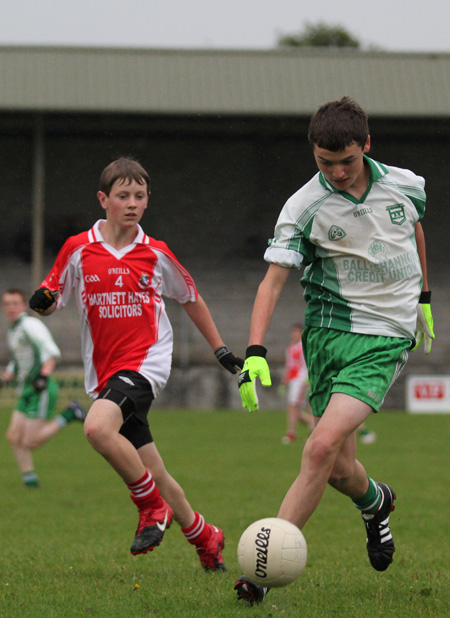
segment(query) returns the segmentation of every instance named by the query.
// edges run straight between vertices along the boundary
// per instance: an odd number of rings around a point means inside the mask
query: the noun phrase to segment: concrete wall
[[[261,258],[283,202],[316,171],[306,138],[307,118],[210,118],[206,117],[156,118],[109,116],[52,116],[46,117],[46,260],[48,268],[66,236],[88,228],[102,213],[96,199],[98,175],[114,156],[133,154],[149,169],[152,180],[152,197],[142,224],[149,235],[165,240],[194,277],[213,314],[227,344],[238,354],[244,354],[254,295],[267,267]],[[413,354],[402,376],[385,403],[389,407],[404,407],[403,384],[406,373],[449,373],[450,345],[448,312],[450,293],[447,250],[450,225],[450,177],[446,172],[450,138],[449,120],[393,121],[378,118],[371,121],[372,157],[386,163],[408,167],[427,178],[428,209],[424,224],[427,240],[430,285],[433,290],[433,308],[438,338],[430,358],[425,358],[421,350]],[[31,279],[29,262],[30,244],[32,148],[32,116],[0,114],[0,162],[3,182],[0,203],[0,288],[19,284],[31,293]],[[168,302],[168,309],[175,331],[174,369],[170,384],[160,400],[161,405],[239,406],[233,379],[222,373],[201,337],[193,331],[178,305]],[[302,319],[304,306],[297,274],[292,272],[267,337],[270,362],[275,375],[280,372],[290,324]],[[66,365],[79,365],[78,319],[73,306],[48,321],[61,347]],[[280,406],[273,391],[264,393],[265,405]],[[0,340],[0,361],[7,359],[3,336]],[[0,320],[0,333],[4,333],[6,326],[3,315]]]
[[[175,341],[173,369],[169,384],[155,404],[159,407],[177,407],[184,406],[197,408],[231,407],[240,408],[236,379],[219,366],[207,344],[187,319],[186,315],[176,302],[167,300],[167,308],[174,330]],[[201,293],[207,302],[225,341],[235,354],[244,356],[247,343],[251,311],[257,287],[267,268],[263,261],[248,260],[244,269],[241,261],[222,265],[207,265],[192,260],[189,266]],[[446,273],[443,278],[439,271],[432,275],[434,289],[433,310],[437,337],[430,356],[425,356],[422,349],[410,354],[408,364],[386,399],[385,408],[405,408],[405,378],[409,373],[448,374],[450,367],[450,332],[448,314],[450,303],[450,291]],[[291,272],[266,339],[274,387],[270,389],[259,388],[262,408],[281,408],[285,403],[277,396],[276,387],[281,376],[285,347],[288,341],[290,325],[296,321],[301,321],[305,307],[299,282],[299,274]],[[63,353],[62,367],[81,367],[78,317],[73,303],[64,310],[45,319],[45,323],[50,327]],[[12,261],[0,260],[0,285],[2,290],[12,284],[27,288],[31,274],[29,266],[19,266]],[[0,363],[6,363],[7,354],[4,336],[7,326],[5,318],[0,315]]]
[[[260,257],[272,232],[279,211],[285,200],[315,173],[316,169],[306,137],[308,118],[156,118],[103,116],[95,117],[45,116],[46,166],[45,214],[47,251],[49,256],[53,256],[67,236],[87,228],[102,214],[96,198],[98,178],[102,169],[115,156],[133,154],[149,169],[152,180],[152,197],[143,221],[147,232],[156,238],[163,238],[181,260],[201,258],[221,264],[226,260]],[[428,249],[430,263],[442,269],[447,245],[446,229],[450,229],[450,176],[445,172],[450,142],[450,122],[446,119],[436,120],[398,121],[376,118],[371,123],[373,158],[389,164],[407,167],[426,177],[429,207],[424,226],[430,241]],[[0,164],[4,181],[0,201],[0,216],[3,223],[0,235],[0,255],[29,257],[30,241],[33,118],[29,115],[0,115]]]

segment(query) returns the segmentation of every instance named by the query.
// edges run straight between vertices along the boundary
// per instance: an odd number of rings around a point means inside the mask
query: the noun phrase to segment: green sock
[[[353,500],[353,504],[361,511],[365,514],[374,514],[380,506],[382,495],[377,483],[372,479],[368,476],[369,484],[369,488],[365,495],[360,498],[356,500]]]
[[[36,488],[40,487],[39,479],[34,471],[25,472],[22,476],[23,483],[28,487],[32,487]]]
[[[55,418],[61,426],[62,427],[76,419],[75,418],[75,415],[74,410],[70,409],[71,408],[66,408],[56,417]]]

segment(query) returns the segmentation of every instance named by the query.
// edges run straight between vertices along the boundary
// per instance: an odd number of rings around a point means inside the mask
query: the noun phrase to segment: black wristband
[[[220,358],[229,353],[229,351],[226,345],[223,345],[214,350],[214,353],[218,361],[220,361]]]
[[[252,345],[248,347],[247,346],[246,354],[246,358],[247,358],[251,356],[259,356],[265,358],[266,358],[267,350],[264,346],[260,345]]]
[[[429,290],[427,291],[422,291],[420,295],[419,300],[418,302],[421,304],[429,304],[431,300],[431,291]]]
[[[39,374],[32,383],[35,390],[40,393],[41,392],[47,388],[49,379],[46,375]]]

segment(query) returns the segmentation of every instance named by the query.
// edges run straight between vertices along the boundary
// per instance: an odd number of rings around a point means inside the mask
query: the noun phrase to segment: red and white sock
[[[203,516],[198,513],[194,513],[195,517],[193,523],[187,528],[182,529],[182,531],[189,543],[199,546],[204,545],[208,540],[210,536],[210,525],[206,523]]]
[[[152,476],[147,469],[145,473],[140,479],[133,483],[127,484],[130,491],[130,497],[136,505],[139,511],[140,511],[150,508],[159,508],[162,506],[163,502],[158,489],[154,481]]]

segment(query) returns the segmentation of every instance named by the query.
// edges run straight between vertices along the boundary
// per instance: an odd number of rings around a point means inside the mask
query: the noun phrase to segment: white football
[[[250,525],[243,533],[238,544],[238,561],[244,575],[252,582],[262,586],[273,587],[280,587],[290,584],[298,577],[305,567],[307,558],[307,544],[301,531],[292,523],[284,519],[272,517],[259,520]]]

